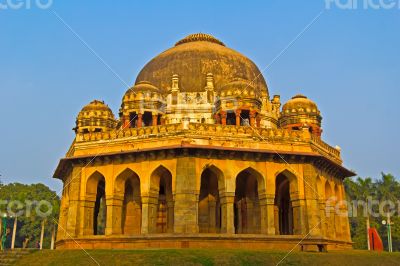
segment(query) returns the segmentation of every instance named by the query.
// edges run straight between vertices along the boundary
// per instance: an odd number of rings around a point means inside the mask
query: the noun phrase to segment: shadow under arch
[[[150,176],[150,198],[156,201],[148,208],[154,208],[154,210],[149,210],[149,233],[169,233],[173,232],[174,220],[174,203],[172,189],[172,174],[167,168],[161,165],[154,170]]]
[[[317,175],[316,181],[317,193],[318,199],[324,199],[324,190],[323,183],[322,179],[320,175]]]
[[[225,187],[225,182],[223,172],[219,168],[214,165],[206,165],[201,174],[200,181],[200,186],[198,208],[198,217],[199,233],[220,233],[221,231],[222,220],[221,209],[221,197],[224,191]]]
[[[329,181],[327,180],[325,184],[325,199],[328,200],[333,196],[332,187]]]
[[[85,229],[86,234],[100,235],[104,235],[106,226],[107,216],[106,193],[105,186],[106,188],[106,182],[105,177],[98,171],[96,171],[90,175],[86,183],[86,190],[87,210],[87,219],[91,220],[86,224],[90,227]]]
[[[265,185],[263,175],[250,166],[237,174],[236,179],[234,206],[234,221],[235,233],[240,234],[252,234],[261,232],[261,221],[260,194],[265,192]]]
[[[118,198],[122,198],[122,207],[116,211],[116,217],[120,217],[120,223],[121,233],[127,235],[135,235],[141,233],[142,211],[141,193],[140,184],[140,179],[136,172],[135,172],[129,168],[127,168],[118,175],[115,180],[114,195]]]

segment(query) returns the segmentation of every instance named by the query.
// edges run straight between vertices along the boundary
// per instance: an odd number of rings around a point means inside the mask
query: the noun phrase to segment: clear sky
[[[126,88],[124,83],[133,84],[137,74],[147,61],[169,47],[187,34],[201,32],[213,34],[228,46],[248,56],[262,69],[267,68],[264,73],[271,95],[280,94],[283,102],[300,92],[317,102],[323,117],[323,139],[333,146],[342,146],[342,156],[347,167],[354,170],[361,176],[379,177],[381,171],[389,172],[400,178],[399,156],[400,108],[398,103],[400,99],[400,8],[382,9],[367,8],[343,9],[333,3],[328,10],[323,0],[298,1],[271,0],[267,1],[142,1],[102,1],[54,0],[49,9],[39,9],[35,0],[30,0],[31,7],[0,9],[0,109],[1,113],[0,134],[0,172],[3,182],[45,183],[55,190],[61,188],[61,181],[51,178],[59,159],[63,157],[74,137],[75,118],[82,107],[94,99],[106,100],[116,115]],[[122,78],[123,82],[119,79],[61,22],[60,17]],[[300,36],[296,38],[320,13],[320,16]],[[0,0],[1,4],[18,1]]]

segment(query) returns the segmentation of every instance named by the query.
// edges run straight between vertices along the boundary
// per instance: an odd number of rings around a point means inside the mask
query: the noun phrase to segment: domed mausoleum
[[[124,93],[117,119],[105,102],[94,100],[78,113],[75,129],[76,137],[64,158],[60,160],[54,176],[64,182],[57,238],[57,248],[177,248],[181,247],[262,248],[314,250],[318,251],[352,248],[346,206],[342,201],[346,197],[342,180],[355,174],[343,166],[339,150],[322,141],[322,116],[316,103],[302,95],[296,95],[282,106],[279,95],[271,97],[265,79],[257,66],[247,57],[229,48],[222,42],[211,35],[199,33],[187,36],[148,62],[138,75],[134,85]]]

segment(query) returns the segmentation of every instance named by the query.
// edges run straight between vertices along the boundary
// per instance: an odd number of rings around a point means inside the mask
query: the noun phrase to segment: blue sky
[[[213,34],[230,47],[248,56],[262,69],[269,65],[278,54],[322,11],[321,15],[264,73],[271,95],[280,94],[283,101],[300,92],[317,102],[323,115],[323,139],[333,146],[342,146],[342,155],[347,167],[354,170],[361,176],[379,177],[381,170],[400,176],[398,153],[400,146],[397,136],[399,131],[400,67],[400,8],[343,10],[333,5],[331,9],[325,9],[325,1],[284,1],[280,0],[260,1],[136,1],[54,1],[49,9],[39,9],[33,0],[31,9],[24,8],[0,10],[0,89],[1,93],[0,102],[1,119],[0,128],[0,178],[5,182],[44,183],[55,189],[61,188],[61,182],[51,178],[59,159],[63,157],[74,137],[73,129],[76,116],[82,107],[93,99],[103,99],[117,114],[126,86],[69,30],[55,16],[55,11],[127,84],[133,84],[137,74],[147,61],[172,45],[187,34],[201,32]]]

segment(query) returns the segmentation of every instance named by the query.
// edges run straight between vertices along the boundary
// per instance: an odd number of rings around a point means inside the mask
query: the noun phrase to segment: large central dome
[[[168,91],[171,87],[171,81],[172,75],[177,74],[179,77],[179,87],[182,92],[199,92],[203,91],[206,84],[206,77],[207,73],[212,73],[214,77],[214,84],[217,90],[234,80],[241,79],[251,82],[256,87],[268,95],[268,89],[263,76],[257,66],[249,59],[240,53],[225,46],[223,42],[210,35],[200,33],[190,35],[177,42],[175,46],[163,52],[146,64],[139,74],[135,82],[137,84],[142,81],[147,81],[164,91]]]

